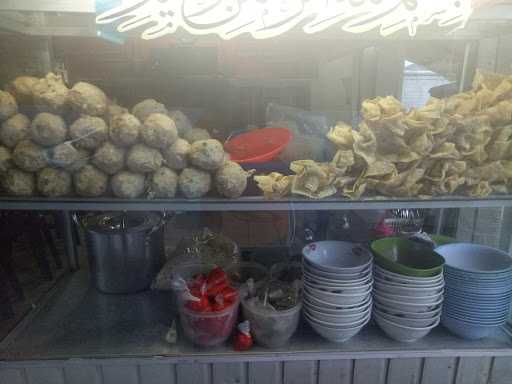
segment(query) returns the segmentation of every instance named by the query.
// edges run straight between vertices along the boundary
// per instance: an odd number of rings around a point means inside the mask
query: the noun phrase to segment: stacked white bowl
[[[306,320],[318,334],[333,342],[343,342],[357,334],[369,321],[371,317],[372,299],[371,295],[373,280],[372,272],[373,256],[368,250],[354,243],[337,241],[322,241],[309,244],[303,250],[303,268],[304,296],[303,311]]]
[[[374,285],[373,294],[374,302],[373,317],[381,329],[392,339],[403,342],[413,342],[425,336],[440,323],[444,290],[444,279],[442,273],[433,277],[415,277],[398,274],[374,265]]]
[[[507,253],[491,247],[481,245],[465,243],[458,243],[439,247],[435,250],[445,258],[446,298],[443,309],[442,324],[453,333],[465,339],[480,339],[492,334],[496,328],[506,323],[509,313],[510,301],[512,297],[512,259]]]

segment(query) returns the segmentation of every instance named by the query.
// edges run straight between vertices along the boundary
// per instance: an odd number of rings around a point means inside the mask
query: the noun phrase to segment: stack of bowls
[[[486,337],[494,332],[495,328],[505,324],[508,318],[510,302],[512,295],[512,258],[505,252],[486,246],[474,244],[459,243],[441,246],[435,250],[446,259],[445,271],[446,293],[442,319],[442,324],[453,333],[463,338],[474,340]]]
[[[374,302],[373,317],[381,329],[392,339],[403,342],[413,342],[425,336],[440,323],[445,283],[442,272],[443,258],[430,249],[404,239],[392,238],[386,238],[372,243],[372,249],[376,255],[376,264],[374,268],[374,285],[373,296]]]
[[[306,320],[318,334],[333,342],[344,342],[358,333],[369,321],[371,316],[372,300],[371,294],[373,281],[372,270],[373,257],[369,251],[354,243],[335,241],[322,241],[307,245],[303,250],[303,267],[304,301],[303,310]]]

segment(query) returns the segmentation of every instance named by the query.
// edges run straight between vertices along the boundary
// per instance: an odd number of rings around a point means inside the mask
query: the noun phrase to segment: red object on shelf
[[[231,160],[241,164],[246,163],[262,163],[272,160],[281,153],[292,139],[293,135],[289,129],[285,128],[276,128],[272,127],[252,130],[241,134],[227,141],[224,146],[225,149],[230,155]]]

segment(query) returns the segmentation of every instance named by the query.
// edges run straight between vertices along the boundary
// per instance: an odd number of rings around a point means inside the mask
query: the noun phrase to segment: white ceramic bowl
[[[462,271],[480,273],[484,274],[488,273],[493,274],[512,270],[512,258],[507,253],[492,247],[482,245],[467,243],[456,243],[441,246],[436,248],[435,251],[445,258],[446,266],[457,271]]]
[[[443,274],[431,277],[416,277],[403,275],[392,272],[384,269],[375,264],[374,265],[374,272],[375,276],[383,280],[384,280],[401,284],[414,285],[422,286],[423,285],[430,285],[438,283],[443,280]]]
[[[311,317],[304,311],[304,316],[307,321],[311,324],[313,323],[321,326],[335,329],[340,330],[348,329],[360,326],[368,323],[371,317],[371,312],[368,312],[365,317],[356,321],[349,323],[343,323],[343,324],[327,322],[318,320]]]
[[[313,284],[308,282],[309,281],[304,281],[304,286],[313,290],[317,290],[322,291],[327,293],[347,295],[363,294],[367,293],[371,289],[373,285],[373,281],[370,281],[364,285],[346,286],[336,287],[324,285]]]
[[[439,316],[442,312],[442,306],[440,305],[436,308],[430,311],[423,312],[417,313],[419,312],[410,312],[397,309],[390,307],[383,306],[379,303],[375,302],[373,304],[375,309],[393,315],[411,319],[428,319]]]
[[[304,290],[305,295],[312,298],[318,299],[331,304],[331,305],[342,306],[354,305],[366,299],[368,295],[371,295],[372,287],[369,287],[366,291],[362,293],[352,294],[340,294],[332,293],[316,289],[313,289],[305,285]]]
[[[371,313],[371,305],[363,312],[347,315],[342,312],[338,315],[327,314],[316,311],[309,307],[304,307],[304,313],[312,319],[318,321],[321,325],[322,322],[329,323],[337,325],[344,325],[354,323],[364,319]]]
[[[443,299],[443,292],[434,295],[428,296],[406,296],[390,294],[383,293],[377,290],[373,290],[374,297],[385,299],[392,300],[396,302],[407,304],[420,304],[427,305],[431,304],[436,303]]]
[[[439,324],[440,320],[439,318],[433,325],[426,327],[419,327],[417,328],[404,326],[387,320],[375,313],[374,318],[376,322],[383,331],[391,338],[398,341],[403,342],[413,342],[418,340],[425,336],[434,328]]]
[[[324,307],[332,309],[342,307],[355,307],[360,306],[369,301],[372,296],[370,291],[365,297],[360,295],[353,297],[351,297],[347,300],[339,300],[340,302],[326,301],[313,295],[313,294],[309,293],[307,289],[304,289],[304,296],[306,300],[320,307]]]
[[[311,283],[318,284],[336,286],[345,286],[366,284],[368,282],[373,280],[373,275],[370,273],[365,276],[361,278],[353,279],[349,279],[345,280],[324,278],[316,276],[306,270],[303,271],[304,280],[305,280]]]
[[[373,256],[370,251],[355,243],[338,241],[321,241],[308,244],[303,249],[304,258],[317,269],[327,272],[331,272],[356,273],[365,270],[368,266],[372,264]]]
[[[358,272],[353,273],[331,272],[327,272],[319,269],[309,263],[305,259],[303,262],[303,269],[307,272],[311,274],[316,277],[331,279],[340,280],[353,280],[360,279],[366,277],[372,273],[372,269],[371,265],[370,265]]]
[[[400,283],[396,281],[383,279],[380,275],[374,274],[373,279],[381,284],[392,287],[400,288],[431,289],[441,287],[445,285],[446,283],[445,279],[441,279],[438,281],[431,284],[418,284],[410,283],[406,284]]]
[[[372,306],[373,302],[371,295],[369,295],[368,299],[362,303],[351,306],[343,306],[321,305],[316,304],[310,301],[305,295],[303,299],[304,303],[304,307],[309,308],[322,313],[332,315],[338,315],[341,313],[348,315],[360,313],[365,311]]]
[[[396,324],[414,328],[422,328],[431,326],[437,322],[440,318],[441,314],[439,311],[435,317],[423,319],[411,319],[406,317],[393,315],[387,313],[376,308],[373,309],[374,316],[377,315],[389,321],[396,323]]]
[[[423,313],[432,311],[439,308],[443,301],[443,298],[438,301],[430,304],[423,304],[405,303],[387,299],[377,295],[374,295],[374,301],[380,304],[381,306],[395,310],[404,312],[417,313]]]
[[[425,287],[417,288],[407,288],[384,284],[378,281],[374,281],[374,291],[384,294],[389,295],[396,295],[401,296],[416,297],[433,296],[438,294],[442,294],[444,290],[444,283],[440,284],[436,287],[432,288],[423,288]]]
[[[314,322],[312,322],[306,319],[313,329],[320,335],[329,341],[339,343],[344,342],[348,340],[360,332],[361,330],[367,323],[365,323],[359,326],[351,328],[339,329],[328,327],[326,327]]]

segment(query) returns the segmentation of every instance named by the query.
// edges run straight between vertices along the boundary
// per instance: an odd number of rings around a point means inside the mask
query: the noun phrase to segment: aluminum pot
[[[107,293],[132,293],[142,291],[148,288],[161,267],[164,259],[163,232],[164,216],[156,213],[122,212],[110,212],[86,216],[81,218],[75,217],[85,230],[85,236],[92,282],[98,290]]]

